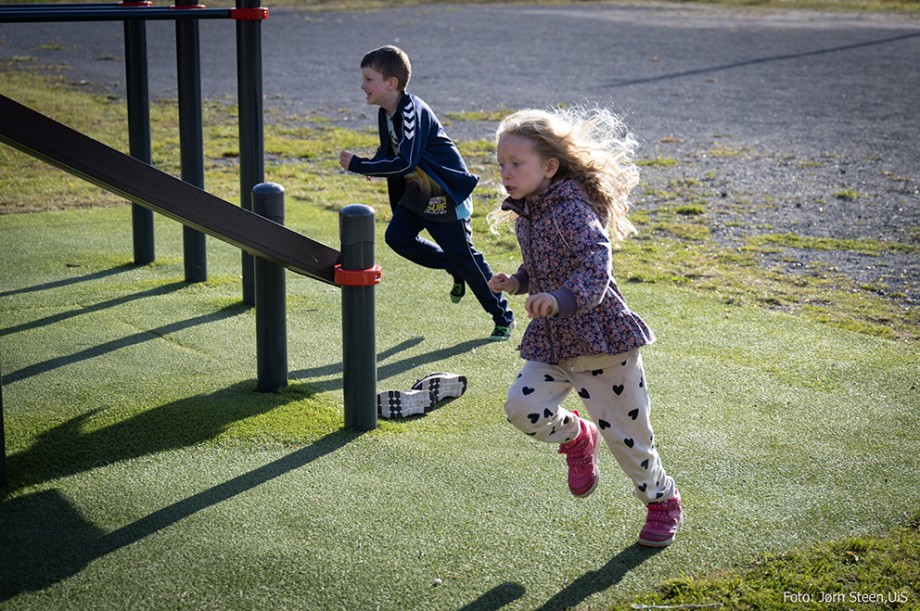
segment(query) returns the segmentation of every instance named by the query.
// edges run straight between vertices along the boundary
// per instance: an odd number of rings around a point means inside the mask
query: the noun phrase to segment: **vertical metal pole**
[[[124,22],[126,85],[130,156],[151,165],[151,148],[146,40],[146,23],[142,20],[129,20]],[[155,261],[154,220],[153,211],[132,203],[132,217],[134,260],[135,265],[144,265]]]
[[[286,295],[285,270],[282,266],[255,256],[254,267],[255,309],[257,348],[257,390],[261,392],[277,392],[288,386],[288,365],[286,319]],[[282,186],[274,183],[260,183],[251,190],[252,211],[279,224],[284,224],[284,190]]]
[[[203,141],[199,36],[199,22],[194,19],[178,19],[176,23],[176,35],[181,171],[181,179],[200,188],[204,188]],[[185,278],[186,282],[202,282],[207,280],[206,240],[204,233],[183,225],[183,245]],[[196,0],[177,0],[176,7],[196,7]],[[195,8],[179,8],[178,10],[195,10]]]
[[[344,427],[359,431],[374,430],[377,426],[376,388],[377,384],[376,355],[375,288],[372,284],[368,286],[342,286],[343,363]],[[374,209],[360,204],[351,204],[340,210],[341,270],[368,270],[374,267]]]
[[[240,158],[240,182],[241,204],[245,209],[251,209],[250,196],[251,188],[264,181],[264,146],[262,89],[261,22],[257,20],[237,20],[238,97]],[[243,303],[253,304],[253,257],[244,251],[242,255],[242,277]],[[236,0],[236,8],[258,8],[260,0]]]
[[[5,487],[7,483],[6,462],[5,430],[4,423],[3,404],[2,381],[2,371],[0,371],[0,488]]]

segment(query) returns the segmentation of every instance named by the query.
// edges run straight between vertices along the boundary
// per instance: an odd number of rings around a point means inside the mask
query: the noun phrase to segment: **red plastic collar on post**
[[[343,270],[340,263],[334,266],[334,279],[337,284],[343,286],[372,286],[377,284],[381,281],[382,271],[380,264],[375,264],[372,268],[363,270]]]
[[[268,18],[268,8],[264,7],[256,7],[252,8],[234,8],[230,10],[230,19],[253,21],[264,20]]]

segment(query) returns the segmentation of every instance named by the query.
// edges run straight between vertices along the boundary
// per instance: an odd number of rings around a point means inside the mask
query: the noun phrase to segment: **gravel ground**
[[[787,150],[761,148],[743,149],[736,158],[715,157],[698,148],[682,145],[680,154],[668,149],[666,153],[686,162],[677,166],[647,168],[643,175],[646,184],[666,190],[673,181],[690,178],[701,181],[702,187],[696,190],[706,201],[707,219],[714,239],[723,245],[740,246],[748,236],[768,234],[794,234],[800,236],[849,240],[866,240],[913,245],[913,253],[885,252],[878,254],[863,254],[849,250],[822,250],[784,247],[778,254],[763,254],[763,265],[778,266],[790,273],[815,273],[836,272],[876,289],[878,293],[909,307],[920,305],[920,260],[916,249],[920,244],[920,177],[916,172],[910,176],[893,173],[881,157],[857,159],[842,152],[829,151],[815,156],[807,156]],[[857,194],[854,199],[838,196],[850,190]],[[642,205],[655,205],[646,197]],[[720,141],[723,146],[732,147],[731,143]]]
[[[749,235],[768,233],[890,242],[920,246],[920,70],[920,20],[917,16],[714,8],[698,5],[645,3],[634,5],[579,4],[575,6],[441,5],[358,13],[301,13],[288,9],[272,9],[263,29],[265,103],[283,113],[323,115],[342,125],[365,128],[371,125],[371,112],[362,102],[357,64],[364,51],[389,42],[403,47],[413,59],[412,89],[440,113],[585,103],[603,104],[624,115],[642,143],[642,158],[672,157],[678,165],[644,167],[643,183],[664,190],[676,180],[696,179],[695,193],[706,200],[707,218],[719,243],[737,245]],[[66,66],[75,81],[121,96],[124,90],[121,24],[0,24],[0,58],[29,57]],[[920,258],[916,253],[861,255],[848,250],[787,249],[780,255],[765,256],[764,265],[781,265],[790,272],[839,271],[909,307],[920,305]],[[235,37],[227,23],[201,22],[202,93],[209,99],[235,99]],[[169,23],[148,23],[151,96],[176,96],[174,27]],[[491,138],[495,124],[454,120],[448,130],[455,139]],[[643,207],[656,207],[653,197],[636,202]],[[838,197],[843,190],[857,194],[852,200]]]

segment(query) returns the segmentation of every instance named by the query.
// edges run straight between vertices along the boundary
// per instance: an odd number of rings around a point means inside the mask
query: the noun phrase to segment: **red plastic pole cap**
[[[264,20],[268,18],[268,8],[264,7],[255,7],[253,8],[234,8],[230,10],[230,18],[237,20],[255,21],[260,20]]]
[[[343,270],[340,263],[334,266],[334,279],[337,284],[343,286],[372,286],[377,284],[381,281],[382,271],[380,264],[376,264],[371,268],[363,270]]]

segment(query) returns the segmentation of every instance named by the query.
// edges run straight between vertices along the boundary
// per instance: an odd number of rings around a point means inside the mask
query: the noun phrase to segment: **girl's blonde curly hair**
[[[496,131],[496,144],[506,135],[514,135],[528,139],[533,143],[535,152],[545,159],[554,158],[560,163],[556,178],[573,178],[581,184],[602,223],[609,229],[611,242],[616,243],[637,232],[635,227],[626,217],[629,207],[629,195],[639,182],[639,171],[634,159],[638,143],[619,118],[606,109],[576,107],[546,111],[531,109],[518,111],[503,120]],[[514,218],[514,213],[495,211],[488,216],[493,228],[500,222]]]

